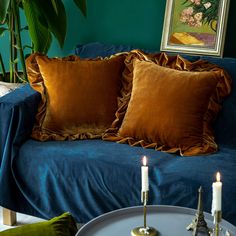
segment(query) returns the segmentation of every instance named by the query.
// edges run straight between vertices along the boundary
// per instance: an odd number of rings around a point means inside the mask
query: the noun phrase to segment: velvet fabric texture
[[[203,197],[204,211],[210,212],[212,199],[212,183],[215,179],[215,174],[218,169],[221,173],[223,180],[222,202],[223,218],[236,225],[236,205],[232,204],[236,198],[236,189],[232,185],[236,180],[235,169],[236,161],[234,148],[221,145],[219,151],[208,156],[198,156],[197,158],[187,157],[156,151],[150,148],[134,147],[124,144],[100,140],[51,141],[43,142],[29,139],[21,146],[19,154],[14,161],[14,174],[21,192],[25,195],[25,200],[21,201],[15,196],[11,196],[17,205],[18,212],[22,211],[45,218],[49,218],[64,211],[70,211],[78,222],[84,223],[104,213],[120,208],[140,205],[141,175],[141,167],[143,154],[148,157],[149,175],[149,204],[185,206],[196,209],[198,197],[197,193],[200,185],[204,191]],[[7,193],[2,197],[7,198]],[[28,208],[26,203],[31,203]]]
[[[48,221],[44,222],[35,223],[22,226],[0,232],[0,236],[38,236],[68,236],[73,236],[76,234],[77,230],[76,223],[73,218],[69,213],[65,213]]]
[[[136,48],[132,47],[134,46],[126,45],[116,45],[106,44],[98,42],[94,42],[83,45],[85,44],[80,44],[76,45],[75,49],[73,53],[74,53],[82,58],[91,58],[104,57],[108,57],[114,54],[116,54],[122,52],[128,52]]]
[[[219,169],[223,179],[222,204],[223,218],[236,225],[236,189],[232,183],[236,182],[235,168],[236,164],[235,152],[236,148],[236,88],[236,58],[201,57],[224,68],[229,72],[233,82],[231,95],[226,98],[224,104],[215,122],[216,140],[219,145],[219,151],[208,156],[184,157],[140,147],[131,147],[127,145],[99,140],[54,141],[42,142],[30,139],[30,136],[41,95],[31,88],[28,84],[0,98],[0,205],[15,211],[48,219],[67,211],[71,212],[77,222],[86,222],[101,214],[123,207],[135,206],[140,204],[141,173],[140,168],[142,155],[149,156],[148,164],[149,168],[149,204],[173,205],[196,208],[197,204],[197,192],[200,185],[204,188],[203,200],[205,212],[211,212],[212,190],[212,183],[215,179],[215,174]],[[94,48],[91,53],[97,50]]]
[[[31,88],[28,84],[0,98],[0,205],[4,207],[15,211],[48,219],[67,211],[71,212],[77,222],[86,222],[101,214],[123,207],[140,205],[141,173],[140,167],[143,154],[148,156],[149,176],[149,204],[173,205],[196,208],[197,204],[197,192],[200,185],[204,188],[203,200],[205,212],[211,212],[212,190],[212,183],[215,179],[215,171],[220,171],[223,179],[222,204],[223,218],[236,225],[236,188],[231,184],[236,182],[235,168],[236,164],[235,152],[236,148],[236,88],[236,58],[218,58],[208,57],[206,59],[226,69],[232,78],[232,93],[225,100],[224,105],[215,122],[216,140],[219,145],[219,151],[208,156],[203,155],[196,158],[179,156],[146,148],[138,147],[100,140],[53,141],[41,142],[30,139],[30,136],[41,95]]]
[[[111,124],[115,117],[115,112],[118,106],[117,99],[120,93],[121,85],[121,77],[124,66],[124,55],[115,55],[109,58],[92,60],[82,60],[78,57],[74,56],[70,56],[65,58],[49,58],[45,56],[37,54],[33,54],[27,60],[27,71],[29,80],[32,87],[37,91],[41,93],[42,101],[39,106],[38,112],[36,116],[36,122],[32,132],[32,138],[43,141],[48,140],[68,140],[94,138],[99,138]]]
[[[212,128],[213,122],[221,106],[222,99],[230,93],[231,89],[231,81],[227,73],[222,69],[214,65],[207,62],[199,61],[191,63],[179,56],[169,57],[165,53],[158,54],[146,55],[140,51],[134,51],[126,58],[126,70],[124,73],[124,83],[123,96],[116,115],[117,117],[112,126],[103,137],[104,140],[108,140],[117,141],[121,143],[128,143],[133,146],[140,145],[144,147],[151,147],[165,152],[174,153],[178,152],[183,156],[189,156],[207,154],[217,151],[217,145],[214,140],[214,133]]]

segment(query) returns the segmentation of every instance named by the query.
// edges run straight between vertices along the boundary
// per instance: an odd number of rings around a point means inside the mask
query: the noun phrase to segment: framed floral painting
[[[229,0],[167,0],[163,30],[162,36],[161,49],[163,51],[179,52],[183,53],[200,54],[219,56],[223,56],[224,41],[226,32],[227,20],[229,5]]]

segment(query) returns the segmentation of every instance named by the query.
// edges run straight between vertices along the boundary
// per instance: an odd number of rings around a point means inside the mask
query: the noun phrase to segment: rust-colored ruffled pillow
[[[117,117],[112,126],[102,138],[108,140],[117,141],[121,143],[128,143],[131,145],[140,145],[144,147],[151,147],[163,151],[173,153],[179,152],[183,156],[188,156],[213,153],[217,150],[217,145],[215,142],[212,127],[212,123],[221,107],[220,103],[224,97],[230,93],[231,81],[226,72],[222,69],[210,63],[201,61],[191,63],[178,56],[174,57],[168,57],[165,53],[148,56],[138,51],[134,51],[127,57],[126,62],[127,69],[124,73],[124,83],[123,96],[120,101],[119,108],[116,114]]]
[[[39,106],[35,124],[32,133],[33,138],[41,141],[50,140],[64,140],[68,139],[72,140],[76,139],[99,138],[111,124],[115,117],[115,112],[118,107],[117,99],[120,94],[122,73],[124,69],[124,64],[125,54],[115,55],[109,58],[90,60],[83,60],[76,56],[71,56],[64,58],[49,58],[46,56],[38,54],[33,54],[27,60],[27,71],[29,80],[32,87],[37,91],[41,93],[42,100]]]

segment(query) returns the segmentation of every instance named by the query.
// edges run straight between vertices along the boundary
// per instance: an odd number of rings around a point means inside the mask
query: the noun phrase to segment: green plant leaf
[[[8,13],[7,13],[5,18],[4,21],[1,22],[0,20],[0,25],[4,25],[3,26],[7,24],[8,26],[9,24],[9,20]]]
[[[6,81],[6,72],[4,64],[3,59],[1,55],[1,52],[0,55],[0,66],[2,73],[2,77],[3,81]]]
[[[86,0],[73,0],[74,2],[81,11],[86,18],[87,15],[87,7]]]
[[[11,45],[18,50],[20,50],[20,48],[16,43],[15,45]]]
[[[19,62],[19,58],[17,58],[12,62],[15,64],[17,64]]]
[[[22,9],[23,9],[23,6],[22,1],[24,0],[16,0],[17,5]]]
[[[58,8],[56,0],[51,0],[51,2],[56,13],[58,16]]]
[[[0,22],[4,22],[5,18],[6,18],[7,12],[9,6],[10,0],[0,0]]]
[[[28,45],[24,45],[23,48],[23,50],[27,48],[32,50],[34,48],[32,46]]]
[[[46,18],[45,20],[41,14],[40,9],[38,9],[38,5],[37,5],[35,0],[24,0],[23,2],[23,6],[29,29],[29,33],[34,46],[34,51],[43,53],[47,53],[52,41],[52,37],[50,32],[48,28],[45,26]]]
[[[0,37],[4,32],[5,31],[8,29],[4,27],[0,27]]]
[[[58,41],[60,45],[60,47],[63,47],[66,34],[67,26],[67,20],[66,13],[63,2],[60,0],[54,0],[57,6],[57,8],[58,14],[55,10],[53,5],[51,1],[43,1],[39,0],[35,1],[38,9],[39,9],[41,14],[45,20],[45,26],[48,26],[49,30],[53,33],[55,37]]]

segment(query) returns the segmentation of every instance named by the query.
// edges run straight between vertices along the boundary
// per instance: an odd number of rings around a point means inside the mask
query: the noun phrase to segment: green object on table
[[[73,236],[76,234],[77,230],[76,223],[70,213],[65,213],[61,215],[50,220],[43,222],[35,223],[22,226],[0,232],[1,236],[7,235],[6,236],[57,236]]]

